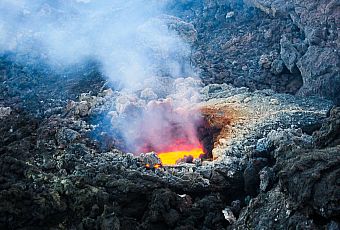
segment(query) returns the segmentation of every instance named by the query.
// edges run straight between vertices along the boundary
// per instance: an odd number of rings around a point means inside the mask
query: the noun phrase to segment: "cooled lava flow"
[[[201,145],[175,145],[173,146],[172,146],[168,149],[157,153],[163,165],[167,166],[168,165],[175,165],[179,161],[190,162],[194,159],[196,159],[200,158],[205,154]]]

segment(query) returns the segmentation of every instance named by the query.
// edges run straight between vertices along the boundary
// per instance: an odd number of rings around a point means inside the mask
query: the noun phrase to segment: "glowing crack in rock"
[[[178,146],[173,146],[167,150],[158,152],[157,154],[160,159],[162,163],[162,165],[168,166],[170,165],[174,165],[180,161],[187,158],[192,157],[192,159],[198,159],[202,157],[205,154],[202,147],[200,146],[194,146],[190,145],[186,146],[185,145],[182,145]]]

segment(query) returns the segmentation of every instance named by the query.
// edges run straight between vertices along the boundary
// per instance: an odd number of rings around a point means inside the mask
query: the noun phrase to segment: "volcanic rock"
[[[236,219],[233,213],[230,208],[224,208],[226,209],[222,210],[222,212],[226,220],[231,224],[233,224],[236,220]]]
[[[272,169],[266,166],[259,172],[260,181],[260,185],[259,187],[262,192],[263,192],[267,191],[274,182],[274,175],[275,175]]]
[[[243,209],[237,221],[230,229],[246,229],[244,228],[253,229],[278,229],[287,227],[295,227],[297,226],[302,227],[313,228],[312,229],[316,227],[311,220],[307,218],[302,214],[298,212],[293,212],[290,201],[283,194],[278,187],[266,193],[262,193],[257,197],[251,200],[247,208]]]
[[[335,50],[331,48],[323,48],[314,46],[310,46],[307,51],[298,62],[298,66],[301,72],[304,82],[303,86],[298,93],[301,95],[318,95],[322,96],[326,98],[333,99],[337,103],[339,103],[338,93],[340,90],[340,62],[339,53]]]
[[[339,203],[340,198],[339,187],[337,180],[340,170],[338,166],[340,161],[339,147],[335,147],[322,150],[300,151],[295,152],[284,157],[280,157],[275,168],[278,173],[280,184],[289,198],[293,200],[298,209],[303,210],[308,210],[307,212],[309,216],[318,215],[324,218],[336,218],[340,216]]]
[[[313,133],[313,137],[315,140],[316,145],[320,147],[331,146],[337,146],[340,142],[340,120],[339,122],[340,116],[340,109],[339,107],[335,107],[330,111],[330,115],[322,125],[321,129]]]
[[[338,97],[334,92],[339,92],[339,62],[340,64],[338,48],[339,46],[338,35],[338,30],[335,29],[335,26],[338,22],[340,5],[331,0],[314,2],[301,0],[297,1],[265,0],[251,0],[250,2],[256,7],[269,14],[276,15],[276,12],[280,12],[279,18],[283,15],[289,16],[293,22],[304,32],[305,37],[305,41],[309,46],[307,51],[301,50],[302,54],[288,42],[284,36],[284,40],[281,39],[281,57],[290,71],[294,70],[296,62],[300,71],[304,83],[298,94],[303,95],[318,95],[332,100],[336,103],[340,103]],[[327,9],[327,16],[321,16],[321,8]]]
[[[297,67],[296,64],[300,57],[300,53],[297,50],[292,43],[290,43],[286,37],[284,37],[280,40],[281,52],[280,50],[281,58],[288,69],[289,71],[293,73],[297,71]]]
[[[253,200],[273,194],[269,203],[261,200],[264,209],[269,210],[285,202],[286,196],[291,198],[294,205],[305,207],[303,201],[307,200],[313,214],[322,215],[327,219],[338,215],[334,205],[336,197],[315,202],[310,193],[306,193],[306,198],[300,198],[289,178],[300,177],[300,171],[291,171],[292,175],[286,176],[287,168],[291,167],[289,162],[299,162],[295,158],[291,161],[281,160],[288,158],[287,153],[303,146],[313,147],[313,138],[301,131],[306,127],[317,124],[326,116],[331,104],[327,100],[298,98],[290,95],[279,94],[266,90],[251,92],[244,88],[237,88],[224,84],[219,85],[215,84],[202,88],[202,102],[194,106],[207,111],[207,117],[214,115],[211,125],[222,128],[213,151],[216,161],[204,161],[199,164],[181,164],[177,166],[156,168],[149,171],[141,158],[118,151],[112,145],[107,152],[100,151],[100,144],[87,137],[92,128],[86,119],[71,111],[63,116],[52,116],[39,123],[34,122],[33,118],[21,115],[9,116],[5,122],[2,118],[1,133],[11,139],[3,139],[0,158],[1,166],[1,207],[10,207],[1,209],[1,227],[5,229],[10,225],[15,228],[26,226],[62,226],[66,228],[113,228],[130,229],[183,228],[188,227],[218,229],[226,228],[230,223],[226,220],[222,212],[233,200],[242,200],[236,206],[229,207],[236,219],[245,196],[251,195]],[[88,100],[92,117],[101,113],[112,113],[118,103],[131,101],[141,106],[145,105],[137,98],[123,97],[124,93],[115,93],[108,95],[104,93],[89,97],[82,96],[82,100]],[[271,190],[277,186],[272,170],[273,158],[279,163],[274,167],[274,171],[287,189],[283,193]],[[284,221],[288,209],[284,209],[277,218],[263,210],[263,215],[252,217],[251,221],[265,220],[264,215]],[[239,226],[248,210],[252,212],[255,208],[252,203],[243,211],[234,226]],[[289,220],[300,223],[306,218],[302,209]],[[314,160],[326,159],[331,162],[336,160],[324,154]],[[332,186],[335,174],[329,173],[326,178],[330,178],[328,186]],[[323,181],[320,185],[306,177],[306,185],[316,184],[321,189]],[[331,163],[321,167],[318,170],[332,169]],[[316,210],[323,207],[326,215]],[[336,117],[336,112],[332,112],[332,117]],[[32,212],[31,207],[35,207],[36,212]],[[277,226],[270,222],[267,226]],[[11,125],[15,134],[11,134]],[[184,84],[183,80],[178,84]]]
[[[10,115],[12,110],[10,107],[0,107],[0,118],[3,118]]]
[[[284,62],[282,60],[278,59],[274,60],[271,64],[271,72],[274,74],[278,75],[282,73],[284,69]]]
[[[281,128],[290,128],[292,127],[304,129],[320,124],[320,120],[326,117],[329,110],[331,109],[332,103],[326,100],[298,98],[284,94],[275,94],[274,92],[266,90],[253,92],[248,92],[241,89],[234,89],[230,86],[226,85],[219,85],[219,89],[209,93],[210,86],[205,87],[202,91],[202,97],[208,102],[202,102],[201,106],[207,110],[203,109],[203,114],[209,117],[210,111],[212,110],[222,114],[222,118],[225,117],[229,119],[229,123],[221,123],[223,126],[217,141],[215,145],[221,147],[213,149],[213,154],[214,158],[221,158],[221,160],[236,157],[240,159],[244,157],[248,147],[254,146],[257,153],[270,151],[271,147],[270,141],[262,138],[271,131]],[[217,117],[212,125],[219,126]],[[217,99],[208,99],[220,97]]]
[[[339,70],[338,45],[339,4],[334,0],[316,1],[301,0],[195,1],[170,1],[167,9],[171,15],[153,19],[187,41],[189,45],[173,52],[184,51],[178,59],[190,57],[192,63],[199,70],[197,75],[205,85],[202,89],[200,80],[193,78],[172,78],[163,73],[161,77],[153,77],[138,85],[136,92],[119,91],[104,81],[98,63],[90,62],[73,66],[71,70],[55,73],[38,59],[18,61],[16,54],[2,54],[0,61],[0,229],[245,229],[337,229],[339,225],[339,160],[339,108],[331,106],[339,101]],[[129,119],[124,123],[119,119],[138,117],[148,104],[171,103],[177,98],[182,110],[200,112],[205,122],[209,159],[201,159],[170,166],[147,168],[145,162],[160,164],[156,152],[142,156],[125,153],[127,144],[118,130],[131,123]],[[161,64],[166,60],[159,48],[146,41],[140,46],[152,48],[159,55]]]

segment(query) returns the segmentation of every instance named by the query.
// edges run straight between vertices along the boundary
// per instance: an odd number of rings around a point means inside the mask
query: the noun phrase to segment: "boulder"
[[[301,57],[297,63],[297,65],[301,73],[304,83],[298,94],[304,96],[318,95],[328,99],[333,100],[336,104],[340,104],[340,62],[339,53],[335,49],[329,48],[323,48],[316,46],[311,46],[305,54]]]

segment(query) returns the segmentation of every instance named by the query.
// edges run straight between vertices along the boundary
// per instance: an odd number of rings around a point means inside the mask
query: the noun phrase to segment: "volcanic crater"
[[[35,3],[24,1],[0,1],[0,229],[101,229],[105,230],[214,229],[326,229],[340,229],[340,198],[339,177],[340,173],[339,42],[339,4],[331,0],[317,1],[298,0],[292,1],[272,0],[143,1],[39,1]]]

